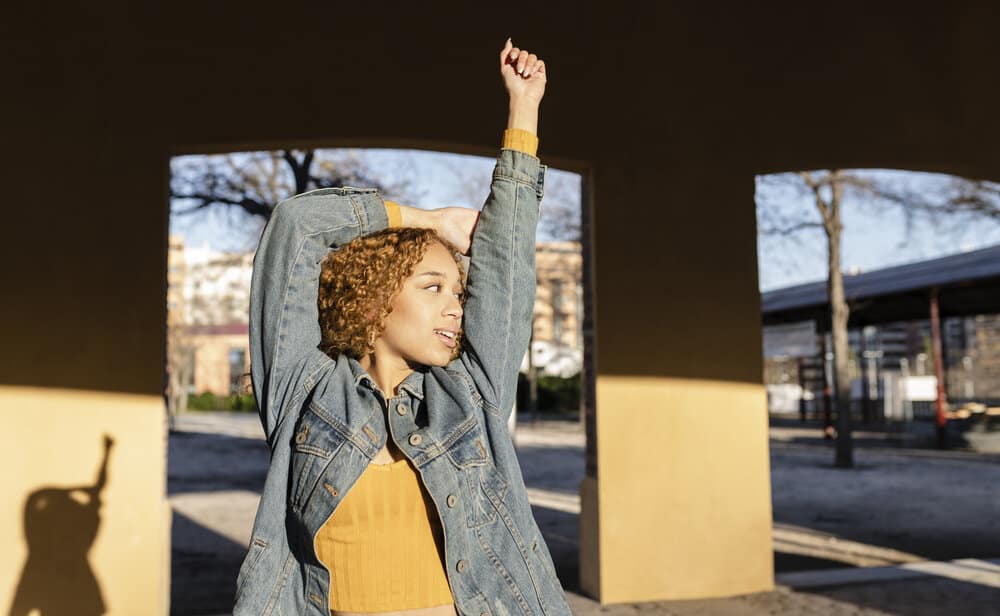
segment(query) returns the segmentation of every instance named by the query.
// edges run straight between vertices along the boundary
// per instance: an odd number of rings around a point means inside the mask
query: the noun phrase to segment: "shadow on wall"
[[[44,487],[36,490],[29,495],[25,504],[23,526],[28,553],[8,616],[25,616],[37,609],[42,616],[74,615],[81,616],[104,614],[106,609],[100,586],[88,560],[88,553],[95,540],[100,524],[101,493],[107,483],[108,460],[114,441],[109,435],[104,436],[104,455],[94,484],[66,488]]]

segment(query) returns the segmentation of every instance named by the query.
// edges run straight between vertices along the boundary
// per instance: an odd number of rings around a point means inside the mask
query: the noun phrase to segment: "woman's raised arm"
[[[320,370],[334,362],[318,349],[321,337],[318,319],[317,292],[321,261],[330,249],[339,247],[357,237],[385,228],[388,221],[385,203],[374,189],[330,188],[303,193],[278,204],[264,229],[254,260],[250,297],[249,329],[250,333],[251,377],[263,427],[269,443],[286,412],[304,399]]]
[[[479,217],[472,237],[463,321],[463,349],[459,360],[472,376],[484,399],[495,414],[506,423],[515,399],[518,372],[530,339],[535,292],[535,238],[546,167],[536,158],[538,109],[544,92],[546,77],[544,63],[533,54],[513,47],[509,39],[500,54],[500,69],[509,97],[508,126],[493,174],[489,195]]]

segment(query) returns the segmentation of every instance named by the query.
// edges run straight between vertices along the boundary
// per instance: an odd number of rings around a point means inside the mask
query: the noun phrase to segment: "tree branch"
[[[170,198],[177,199],[183,199],[201,201],[198,205],[188,209],[174,211],[179,215],[186,215],[216,205],[233,206],[241,208],[250,214],[265,217],[269,217],[272,209],[260,202],[254,199],[246,197],[238,200],[224,197],[216,194],[196,193],[183,194],[177,193],[172,193]]]
[[[786,227],[774,227],[762,228],[760,232],[767,235],[790,235],[805,229],[815,228],[824,229],[824,224],[820,222],[800,222]]]
[[[813,193],[816,206],[823,220],[824,227],[829,234],[832,224],[831,209],[823,199],[821,192],[822,187],[830,183],[830,174],[818,179],[814,177],[808,172],[798,172],[800,176]]]

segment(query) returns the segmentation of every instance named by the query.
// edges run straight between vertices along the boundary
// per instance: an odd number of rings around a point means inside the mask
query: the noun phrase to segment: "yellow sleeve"
[[[384,201],[388,220],[388,228],[401,227],[401,213],[399,204],[387,200]]]
[[[505,129],[503,136],[502,148],[517,150],[533,156],[537,156],[537,150],[539,141],[537,136],[530,132],[522,129]]]

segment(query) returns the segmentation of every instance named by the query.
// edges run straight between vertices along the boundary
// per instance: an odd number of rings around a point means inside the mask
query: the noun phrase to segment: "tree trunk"
[[[828,239],[828,286],[831,314],[831,325],[834,359],[835,406],[837,414],[837,436],[835,466],[842,468],[853,468],[852,441],[850,419],[851,389],[848,358],[849,354],[848,331],[849,308],[845,300],[840,254],[842,228],[840,210],[841,187],[835,173],[831,183],[832,194],[828,210],[829,215],[825,225]]]
[[[174,430],[176,426],[176,419],[178,415],[186,410],[188,398],[188,386],[193,376],[193,363],[188,356],[193,351],[182,342],[183,336],[175,329],[183,326],[175,326],[170,327],[168,345],[168,360],[167,370],[168,376],[167,399],[168,421],[168,430]]]
[[[294,153],[288,150],[283,151],[283,158],[292,170],[295,183],[295,194],[300,194],[307,191],[309,188],[311,166],[314,158],[315,150],[308,150],[303,156],[301,161],[295,158]]]

